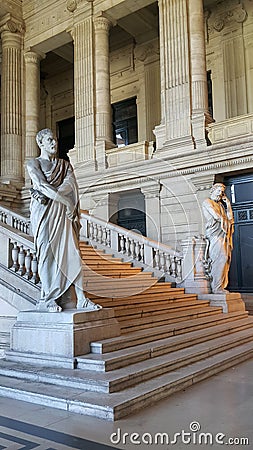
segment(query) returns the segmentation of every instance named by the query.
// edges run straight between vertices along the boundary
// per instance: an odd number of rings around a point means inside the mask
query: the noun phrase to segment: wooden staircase
[[[78,413],[91,415],[109,420],[116,420],[147,406],[179,390],[191,385],[253,356],[253,317],[249,317],[246,311],[223,314],[220,307],[211,307],[207,301],[199,301],[196,295],[186,294],[182,288],[174,288],[171,283],[159,281],[150,274],[103,253],[82,242],[80,246],[82,256],[87,296],[104,307],[114,308],[116,317],[121,325],[121,336],[90,343],[90,353],[76,358],[77,370],[41,367],[39,372],[27,364],[21,365],[11,361],[2,361],[0,368],[0,394]]]

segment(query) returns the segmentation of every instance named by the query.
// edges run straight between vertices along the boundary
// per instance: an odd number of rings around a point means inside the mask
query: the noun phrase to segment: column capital
[[[145,198],[154,198],[159,197],[161,190],[161,185],[159,181],[155,181],[151,184],[146,185],[142,187],[141,186],[141,191]]]
[[[9,13],[7,14],[1,18],[0,23],[0,34],[2,34],[4,32],[15,33],[19,34],[23,34],[25,30],[25,29],[23,21],[20,20],[15,18],[14,16]]]
[[[110,27],[113,25],[112,21],[102,13],[100,13],[100,14],[94,17],[94,24],[95,30],[105,30],[103,31],[109,32]]]
[[[41,60],[45,58],[46,55],[43,53],[38,52],[31,50],[28,51],[24,53],[24,58],[26,63],[39,64]]]

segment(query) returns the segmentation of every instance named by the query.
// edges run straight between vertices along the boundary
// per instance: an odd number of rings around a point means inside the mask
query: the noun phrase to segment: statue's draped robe
[[[78,245],[79,226],[78,196],[78,192],[76,180],[71,166],[67,161],[60,159],[56,159],[51,170],[44,173],[40,165],[38,169],[44,174],[45,180],[59,192],[63,196],[69,197],[76,206],[76,218],[72,220],[66,216],[66,206],[56,200],[48,199],[47,204],[41,204],[34,198],[31,199],[31,220],[32,230],[34,237],[36,253],[38,257],[39,265],[38,269],[42,285],[41,296],[41,300],[48,302],[59,299],[69,288],[74,282],[79,275],[82,268]],[[33,179],[33,187],[47,196],[47,183],[40,185]]]
[[[211,276],[212,278],[211,285],[213,293],[223,291],[228,283],[228,274],[230,265],[232,248],[233,246],[232,242],[233,228],[233,216],[231,206],[228,207],[227,212],[221,201],[220,203],[208,198],[203,203],[203,212],[206,219],[206,238],[207,236],[209,246],[208,251],[208,255],[211,260]]]

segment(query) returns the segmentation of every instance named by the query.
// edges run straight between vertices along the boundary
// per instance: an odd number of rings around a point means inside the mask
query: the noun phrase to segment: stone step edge
[[[194,330],[196,326],[200,329],[211,324],[211,326],[218,325],[222,322],[224,323],[248,317],[246,312],[244,313],[232,313],[222,314],[222,313],[211,316],[207,316],[200,319],[194,319],[190,321],[182,321],[177,323],[155,327],[151,329],[137,331],[101,341],[91,342],[90,346],[91,350],[91,353],[107,353],[115,350],[119,350],[128,347],[132,347],[139,344],[139,341],[144,339],[146,343],[155,340],[162,339],[168,336],[169,331],[174,335],[183,334]],[[159,339],[158,336],[162,336]],[[115,348],[116,344],[118,348]]]
[[[192,348],[179,350],[172,355],[169,354],[158,357],[155,359],[151,358],[146,361],[142,361],[131,366],[108,373],[103,373],[87,371],[80,371],[72,369],[68,370],[52,369],[45,367],[41,369],[39,374],[36,373],[34,364],[26,367],[23,363],[21,366],[17,363],[12,366],[12,368],[6,369],[3,366],[0,370],[0,374],[12,378],[37,382],[58,386],[72,387],[78,389],[94,392],[109,393],[119,392],[147,381],[161,376],[167,374],[168,376],[181,368],[236,347],[241,346],[249,341],[253,342],[253,330],[247,330],[238,333],[229,341],[230,336],[226,336],[212,340],[211,344],[207,341],[203,343],[194,345]]]
[[[222,336],[228,336],[239,331],[245,330],[252,327],[253,323],[249,323],[248,319],[235,321],[237,322],[228,327],[224,324],[210,327],[207,329],[189,332],[186,336],[182,335],[171,336],[160,340],[139,345],[126,349],[116,351],[102,354],[92,353],[85,355],[76,357],[77,364],[77,368],[83,370],[88,370],[102,372],[107,372],[139,362],[150,358],[150,354],[152,353],[152,358],[174,352],[198,343],[202,343]]]
[[[247,360],[253,356],[253,344],[244,344],[243,346],[224,352],[183,368],[178,372],[174,373],[169,381],[167,375],[163,375],[120,393],[104,394],[91,392],[78,395],[78,390],[70,387],[68,390],[68,396],[60,395],[56,396],[57,391],[55,386],[47,386],[47,394],[39,392],[33,392],[27,389],[27,382],[21,383],[18,379],[16,387],[13,378],[11,387],[8,377],[1,377],[0,384],[0,396],[65,410],[71,412],[95,417],[107,420],[118,420],[126,416],[131,413],[136,412],[148,406],[152,405],[176,392],[191,386],[194,384],[235,365]],[[43,384],[40,389],[44,392],[45,388]],[[66,388],[62,391],[66,395]],[[3,384],[5,379],[7,386]],[[36,389],[38,390],[38,385],[36,382]],[[25,387],[22,390],[22,383]],[[50,387],[52,391],[50,395]]]

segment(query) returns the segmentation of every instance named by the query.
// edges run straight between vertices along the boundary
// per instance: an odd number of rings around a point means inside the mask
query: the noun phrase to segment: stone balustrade
[[[30,223],[29,219],[21,215],[1,206],[0,209],[0,223],[2,223],[8,225],[14,229],[20,231],[25,234],[30,235]]]
[[[173,250],[170,246],[154,241],[135,232],[107,222],[82,212],[81,217],[82,228],[81,231],[81,238],[105,249],[110,249],[111,253],[122,255],[122,257],[140,265],[153,272],[158,276],[165,276],[169,279],[180,282],[182,278],[182,254]]]
[[[109,149],[106,150],[108,165],[110,167],[115,167],[136,161],[151,159],[152,155],[154,151],[154,141],[149,142],[145,141],[144,142],[140,142],[120,147]]]
[[[251,139],[253,131],[253,114],[248,114],[246,115],[238,116],[220,122],[209,124],[208,128],[208,137],[212,144],[217,144],[226,142],[232,140],[236,140],[246,138]]]

